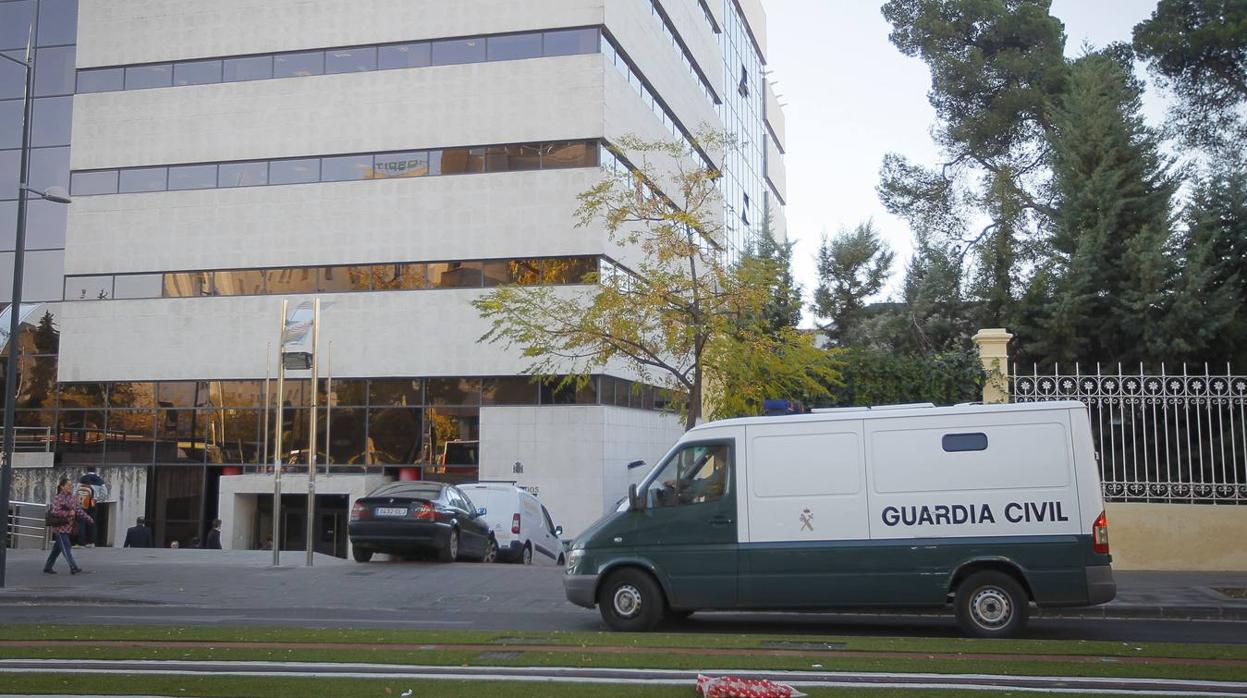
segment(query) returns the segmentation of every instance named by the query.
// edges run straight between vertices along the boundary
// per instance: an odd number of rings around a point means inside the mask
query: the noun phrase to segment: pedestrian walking
[[[205,548],[218,550],[222,549],[221,540],[221,531],[222,521],[219,519],[214,519],[211,524],[212,528],[207,535]]]
[[[59,555],[63,554],[70,568],[71,574],[77,574],[83,571],[76,563],[71,552],[70,533],[74,530],[76,519],[83,517],[93,525],[94,521],[83,509],[80,501],[73,491],[73,482],[68,478],[61,478],[54,496],[48,510],[47,523],[52,530],[54,541],[54,546],[42,570],[48,574],[55,574],[54,565]]]
[[[136,525],[128,529],[126,535],[123,547],[128,548],[149,548],[153,547],[153,539],[151,530],[145,526],[144,517],[137,517]]]

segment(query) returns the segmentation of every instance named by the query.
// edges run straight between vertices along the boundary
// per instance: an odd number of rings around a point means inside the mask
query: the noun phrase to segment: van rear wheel
[[[1002,572],[983,571],[972,574],[958,586],[955,596],[956,617],[961,628],[967,635],[985,638],[1002,638],[1014,636],[1026,626],[1029,610],[1029,600],[1025,591],[1016,579]]]
[[[666,604],[660,587],[651,575],[636,569],[624,569],[611,574],[599,588],[597,600],[600,614],[608,627],[615,631],[632,632],[642,632],[652,630],[663,618]]]

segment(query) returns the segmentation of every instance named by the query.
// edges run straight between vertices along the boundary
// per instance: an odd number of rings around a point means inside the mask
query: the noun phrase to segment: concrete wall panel
[[[1109,524],[1109,539],[1114,568],[1124,570],[1221,571],[1247,571],[1247,549],[1233,537],[1234,532],[1247,531],[1247,507],[1155,503],[1108,503],[1105,508]]]

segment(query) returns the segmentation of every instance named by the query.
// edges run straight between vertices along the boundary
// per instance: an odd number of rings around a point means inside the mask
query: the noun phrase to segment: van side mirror
[[[639,498],[636,483],[630,484],[628,494],[629,510],[638,511],[643,508],[643,503]]]
[[[479,516],[485,516],[488,510],[484,507],[480,507],[476,510],[476,514],[479,518]]]

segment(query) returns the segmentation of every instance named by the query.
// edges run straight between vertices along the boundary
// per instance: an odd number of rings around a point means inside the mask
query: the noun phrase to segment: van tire
[[[352,556],[355,561],[361,563],[366,563],[370,561],[373,555],[373,551],[369,549],[365,549],[358,546],[352,546]]]
[[[531,544],[526,542],[521,552],[519,562],[523,565],[531,565],[533,560],[533,552]]]
[[[1005,573],[997,571],[980,571],[972,574],[957,587],[954,603],[958,623],[965,634],[975,637],[988,638],[1006,638],[1016,635],[1026,626],[1029,610],[1029,598],[1022,586],[1016,579]]]
[[[666,603],[661,589],[655,579],[646,572],[633,568],[626,568],[610,574],[599,588],[597,600],[599,611],[606,625],[612,630],[626,632],[643,632],[651,630],[663,619],[666,611]]]

